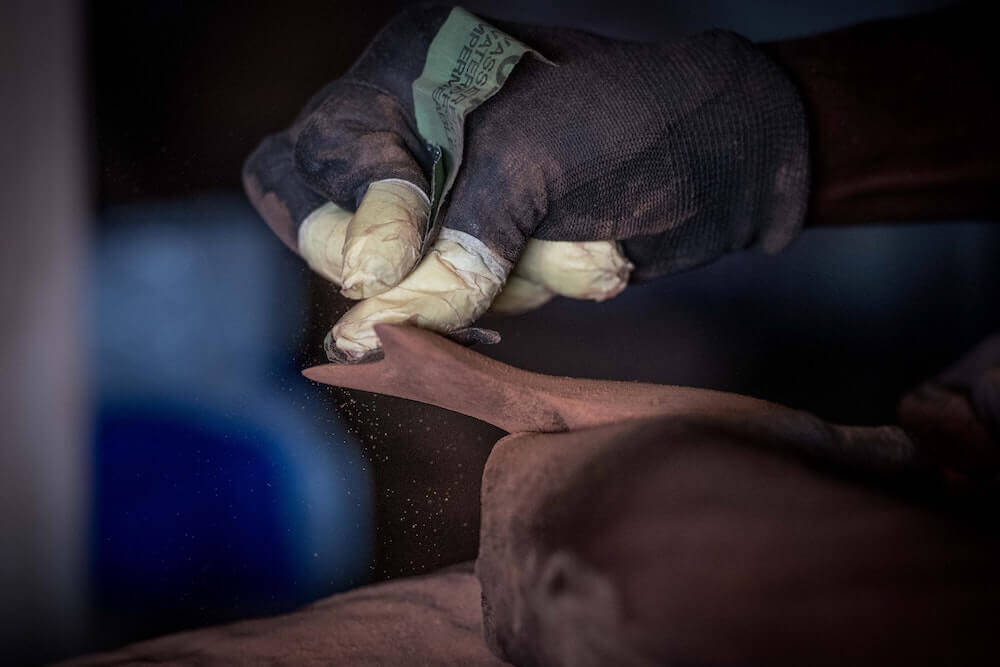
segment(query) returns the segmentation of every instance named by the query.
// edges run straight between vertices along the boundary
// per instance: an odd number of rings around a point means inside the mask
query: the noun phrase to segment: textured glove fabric
[[[527,55],[513,72],[501,92],[474,111],[466,121],[465,160],[441,215],[442,226],[472,234],[504,261],[515,263],[529,237],[563,241],[620,240],[636,268],[632,277],[644,279],[696,266],[731,251],[752,246],[775,252],[794,238],[804,219],[808,190],[807,126],[801,101],[790,80],[755,45],[733,33],[715,30],[667,44],[629,44],[576,31],[493,23],[545,56],[553,65]],[[415,127],[411,83],[420,75],[427,47],[450,10],[445,7],[419,7],[405,11],[384,28],[349,72],[319,95],[288,134],[298,178],[311,191],[344,207],[355,208],[372,181],[391,178],[406,179],[427,191],[430,156]]]

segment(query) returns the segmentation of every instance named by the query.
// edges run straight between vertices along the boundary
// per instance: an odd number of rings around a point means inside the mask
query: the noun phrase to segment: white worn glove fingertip
[[[513,274],[544,287],[557,294],[571,298],[601,301],[617,296],[625,289],[634,266],[624,255],[618,243],[613,241],[564,242],[529,239]]]
[[[515,315],[524,313],[542,306],[553,298],[555,294],[546,288],[515,274],[510,276],[500,293],[490,306],[490,312],[503,315]]]
[[[342,271],[341,259],[347,227],[353,214],[332,203],[327,203],[310,213],[298,228],[298,252],[312,269],[332,282],[339,285],[341,281]]]
[[[469,325],[486,311],[502,287],[509,267],[476,238],[464,233],[444,228],[428,254],[399,285],[379,295],[363,300],[344,315],[331,331],[336,348],[352,359],[357,359],[378,348],[380,343],[374,329],[376,324],[409,322],[444,334]]]
[[[421,248],[430,210],[430,200],[415,184],[399,179],[387,179],[373,182],[369,187],[348,227],[343,250],[343,293],[350,298],[367,298],[383,292],[399,283],[419,261]]]

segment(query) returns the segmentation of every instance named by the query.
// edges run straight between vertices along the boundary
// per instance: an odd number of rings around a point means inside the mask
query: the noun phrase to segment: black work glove
[[[443,6],[407,9],[384,28],[348,73],[315,96],[290,130],[265,140],[246,164],[244,178],[251,199],[280,236],[352,298],[365,298],[333,328],[331,344],[354,359],[377,347],[374,323],[406,320],[444,332],[467,326],[487,309],[513,270],[511,309],[530,306],[554,292],[593,298],[612,296],[622,288],[631,268],[631,279],[647,279],[699,265],[734,250],[755,247],[774,252],[794,238],[804,219],[808,186],[806,118],[798,94],[784,74],[748,40],[727,31],[711,31],[666,44],[629,43],[564,29],[494,24],[548,60],[526,54],[498,93],[472,112],[466,119],[464,161],[437,219],[441,233],[426,234],[432,153],[417,131],[411,85],[422,73],[428,46],[451,11]]]

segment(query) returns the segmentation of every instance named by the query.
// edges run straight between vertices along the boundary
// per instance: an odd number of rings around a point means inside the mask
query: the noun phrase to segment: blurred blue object
[[[240,197],[219,197],[118,208],[105,214],[97,244],[97,375],[99,394],[95,471],[92,593],[103,615],[117,619],[110,633],[122,638],[250,615],[280,612],[314,598],[364,582],[369,569],[372,539],[371,479],[359,450],[332,416],[324,391],[300,377],[296,359],[306,311],[304,266],[278,243]]]

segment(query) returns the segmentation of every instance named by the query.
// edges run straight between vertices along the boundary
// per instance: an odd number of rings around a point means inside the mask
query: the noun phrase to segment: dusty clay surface
[[[468,564],[429,576],[404,579],[363,588],[321,600],[297,612],[279,617],[252,620],[171,635],[131,645],[119,650],[60,663],[65,667],[138,664],[183,665],[379,665],[389,666],[440,665],[491,667],[505,664],[491,654],[482,639],[479,585]]]
[[[516,664],[576,665],[737,664],[989,664],[994,651],[992,621],[1000,611],[1000,576],[995,565],[1000,555],[1000,535],[988,507],[933,503],[837,472],[773,447],[783,428],[775,428],[773,413],[733,420],[672,415],[563,433],[510,435],[497,444],[487,464],[482,487],[482,525],[477,573],[482,581],[487,638],[498,653]]]
[[[173,635],[68,663],[72,665],[139,664],[505,664],[578,665],[733,664],[990,664],[994,620],[1000,613],[1000,533],[996,528],[997,497],[988,484],[959,492],[941,476],[942,466],[987,471],[994,459],[996,339],[986,342],[932,383],[936,390],[920,389],[903,401],[903,423],[915,427],[845,427],[766,401],[723,392],[638,383],[595,381],[535,374],[497,362],[435,334],[409,327],[379,327],[385,353],[381,361],[356,366],[323,365],[304,372],[316,381],[416,400],[475,417],[513,433],[493,447],[481,486],[482,524],[475,575],[468,565],[426,576],[373,585],[325,599],[295,613]],[[944,433],[918,428],[941,410],[961,416]],[[947,455],[966,431],[976,446]],[[951,410],[964,395],[962,411]]]

